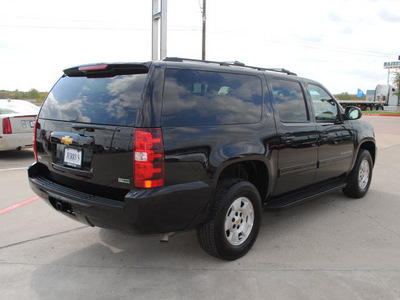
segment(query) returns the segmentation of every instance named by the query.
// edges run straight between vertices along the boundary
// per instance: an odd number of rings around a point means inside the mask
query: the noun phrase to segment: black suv
[[[37,194],[57,210],[81,222],[94,226],[120,229],[140,234],[167,234],[178,231],[196,229],[200,245],[208,254],[227,260],[234,260],[246,254],[255,242],[260,227],[262,210],[281,208],[339,188],[349,197],[362,198],[369,189],[376,153],[374,130],[369,124],[361,120],[361,111],[354,107],[343,110],[326,88],[317,82],[299,77],[284,69],[267,69],[247,66],[238,62],[229,63],[168,58],[161,61],[86,65],[66,69],[45,100],[36,121],[34,147],[36,162],[28,169],[30,186]]]

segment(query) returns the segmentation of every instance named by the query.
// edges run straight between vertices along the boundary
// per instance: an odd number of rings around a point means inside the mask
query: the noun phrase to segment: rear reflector
[[[7,117],[3,119],[3,134],[12,134],[12,131],[10,119],[11,118]]]
[[[162,132],[160,128],[139,128],[134,130],[134,175],[135,187],[142,188],[149,188],[164,186],[164,169],[165,165],[164,160],[164,151],[162,137]]]
[[[104,70],[108,68],[108,65],[106,64],[102,64],[98,65],[82,66],[77,69],[80,71],[91,71]]]

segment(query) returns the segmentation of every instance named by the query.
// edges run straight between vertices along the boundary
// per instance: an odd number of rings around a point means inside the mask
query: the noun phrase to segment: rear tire
[[[348,196],[354,198],[361,198],[365,196],[368,191],[371,182],[373,167],[373,163],[372,158],[369,151],[365,150],[360,150],[356,163],[353,169],[350,173],[347,180],[347,184],[345,188],[343,188],[343,193]]]
[[[257,237],[261,223],[261,200],[258,191],[250,182],[234,179],[224,180],[218,186],[215,196],[214,204],[209,217],[206,222],[197,229],[197,234],[198,240],[202,248],[210,255],[222,259],[231,261],[239,258],[246,254],[252,247]]]

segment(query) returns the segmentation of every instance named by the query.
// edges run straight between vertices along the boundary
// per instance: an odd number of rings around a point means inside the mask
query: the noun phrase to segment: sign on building
[[[385,69],[396,68],[400,68],[400,61],[394,61],[392,62],[384,62],[384,67]]]

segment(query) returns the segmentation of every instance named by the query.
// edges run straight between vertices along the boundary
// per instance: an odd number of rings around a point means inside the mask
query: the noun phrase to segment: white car
[[[33,145],[33,132],[36,118],[39,111],[39,107],[27,101],[21,100],[0,99],[0,122],[1,126],[0,135],[0,151],[9,150],[20,150],[21,148],[28,147]]]

